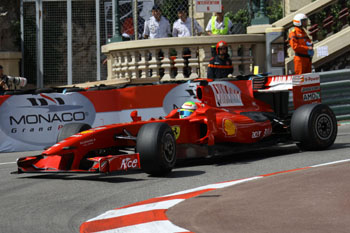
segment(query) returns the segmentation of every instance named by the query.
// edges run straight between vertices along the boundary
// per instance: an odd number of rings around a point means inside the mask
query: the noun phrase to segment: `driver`
[[[188,101],[186,102],[182,105],[181,109],[177,110],[179,111],[180,119],[186,118],[187,117],[191,115],[197,108],[196,104],[194,103],[196,102]]]
[[[216,46],[216,55],[210,59],[208,67],[207,76],[207,78],[211,79],[215,79],[226,78],[233,73],[233,69],[232,62],[228,54],[228,50],[227,43],[224,41],[219,41]]]

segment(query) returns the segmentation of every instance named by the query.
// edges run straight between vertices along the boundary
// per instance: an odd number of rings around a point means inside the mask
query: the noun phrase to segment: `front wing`
[[[69,168],[72,160],[69,155],[52,155],[48,156],[42,155],[32,156],[19,158],[17,161],[18,169],[17,173],[60,173],[64,172],[71,173],[108,173],[116,171],[122,170],[126,171],[130,169],[141,169],[140,161],[140,157],[138,152],[133,154],[111,155],[100,157],[94,157],[86,159],[92,162],[92,166],[87,169],[80,169],[70,170]]]

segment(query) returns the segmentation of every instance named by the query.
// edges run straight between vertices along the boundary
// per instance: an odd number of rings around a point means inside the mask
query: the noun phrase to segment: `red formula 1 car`
[[[136,111],[131,113],[132,122],[126,123],[114,124],[91,128],[88,124],[74,123],[65,125],[61,130],[58,136],[58,142],[40,155],[18,158],[18,173],[35,172],[85,172],[108,173],[113,171],[140,168],[148,174],[157,175],[165,175],[173,169],[177,159],[231,154],[245,148],[260,147],[280,143],[296,143],[302,150],[320,150],[328,148],[334,143],[337,133],[337,122],[334,114],[328,106],[321,104],[320,91],[320,77],[316,74],[295,76],[252,76],[242,77],[239,81],[225,80],[215,81],[204,79],[195,80],[196,90],[196,98],[191,109],[174,109],[164,118],[153,118],[143,121]],[[185,110],[189,110],[190,114],[184,115]]]

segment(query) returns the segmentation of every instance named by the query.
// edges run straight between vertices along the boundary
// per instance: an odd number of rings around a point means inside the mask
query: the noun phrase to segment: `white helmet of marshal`
[[[299,13],[295,15],[293,19],[293,23],[294,25],[299,27],[302,26],[302,20],[308,19],[308,18],[305,14],[301,13]]]

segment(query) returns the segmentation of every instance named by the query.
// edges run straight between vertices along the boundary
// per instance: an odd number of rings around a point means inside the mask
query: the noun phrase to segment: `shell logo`
[[[80,134],[86,134],[94,132],[93,130],[88,130],[80,132]]]
[[[227,136],[232,136],[236,135],[237,129],[236,125],[230,120],[228,119],[224,119],[223,121],[224,131]]]
[[[172,130],[174,134],[175,138],[176,141],[179,137],[180,135],[180,127],[178,126],[172,126]]]

